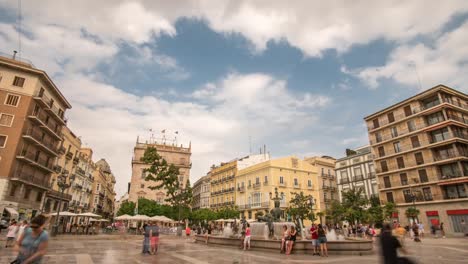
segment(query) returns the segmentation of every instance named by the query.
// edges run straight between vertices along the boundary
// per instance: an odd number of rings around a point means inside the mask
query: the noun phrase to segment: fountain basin
[[[373,242],[370,240],[345,240],[343,241],[331,241],[327,243],[329,254],[334,255],[369,255],[373,253]],[[273,240],[257,239],[251,238],[251,250],[263,250],[275,252],[279,254],[281,244],[281,240]],[[241,245],[241,240],[238,238],[229,238],[210,235],[208,238],[208,244],[216,246],[225,246],[239,249]],[[313,254],[313,248],[311,240],[297,240],[294,245],[292,254]],[[195,237],[197,243],[205,243],[206,239],[205,235],[196,235]]]

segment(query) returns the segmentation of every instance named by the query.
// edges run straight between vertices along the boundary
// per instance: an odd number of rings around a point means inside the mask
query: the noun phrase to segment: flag
[[[175,134],[178,134],[178,131],[176,131]]]
[[[165,129],[161,131],[161,133],[165,133],[166,129]]]

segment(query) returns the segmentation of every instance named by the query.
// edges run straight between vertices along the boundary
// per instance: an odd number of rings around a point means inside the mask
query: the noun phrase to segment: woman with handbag
[[[14,249],[18,252],[17,258],[10,264],[40,264],[42,260],[42,257],[46,254],[48,245],[48,241],[49,237],[47,231],[44,230],[44,226],[46,225],[47,219],[44,215],[40,215],[33,218],[31,222],[30,227],[25,230],[23,235],[18,239]]]

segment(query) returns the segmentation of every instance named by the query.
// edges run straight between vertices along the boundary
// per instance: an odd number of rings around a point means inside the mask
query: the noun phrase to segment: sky
[[[119,197],[127,191],[127,184],[130,180],[133,148],[137,139],[161,138],[163,129],[168,140],[177,137],[177,145],[192,146],[191,183],[207,173],[211,165],[258,152],[264,144],[273,158],[294,155],[301,157],[320,155],[344,157],[346,148],[354,148],[369,144],[363,117],[438,84],[444,84],[464,92],[468,92],[468,1],[308,1],[178,0],[174,1],[114,0],[89,1],[21,0],[21,24],[18,18],[18,0],[0,0],[0,52],[12,54],[14,50],[20,50],[19,56],[32,61],[35,66],[46,71],[72,104],[72,109],[67,111],[68,125],[82,140],[84,146],[93,148],[95,161],[105,157],[117,179],[116,191]]]

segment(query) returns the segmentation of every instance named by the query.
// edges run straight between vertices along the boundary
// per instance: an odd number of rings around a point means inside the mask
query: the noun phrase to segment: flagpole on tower
[[[163,134],[162,140],[164,145],[166,144],[166,136],[165,135],[166,129],[164,129],[160,132]]]
[[[175,141],[175,146],[177,146],[177,135],[180,133],[177,131],[175,131],[175,136],[174,143]]]

